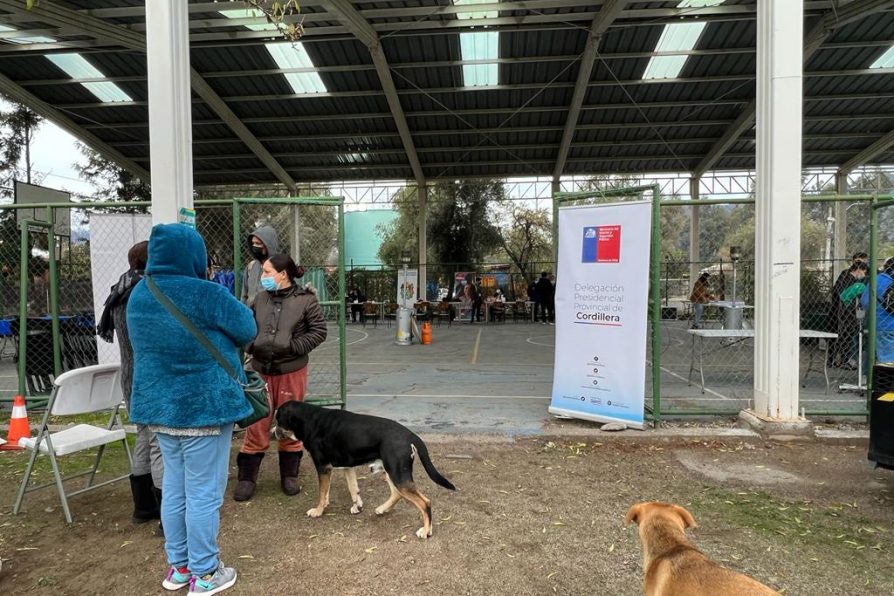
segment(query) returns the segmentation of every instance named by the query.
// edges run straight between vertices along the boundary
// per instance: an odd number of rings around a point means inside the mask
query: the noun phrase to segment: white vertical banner
[[[148,240],[152,225],[151,215],[103,214],[90,214],[90,248],[92,283],[95,320],[99,323],[103,310],[105,301],[109,294],[112,286],[118,281],[119,277],[129,269],[127,254],[130,248],[139,241]],[[97,337],[98,363],[103,364],[120,362],[120,355],[116,335],[115,342],[110,344]]]
[[[556,327],[554,375],[550,413],[601,422],[622,422],[630,426],[642,428],[644,423],[644,405],[651,224],[651,201],[632,201],[592,206],[560,208],[558,218],[559,240],[555,319]]]
[[[415,303],[418,283],[418,269],[398,269],[397,298],[397,302],[401,307],[408,308],[412,308]]]

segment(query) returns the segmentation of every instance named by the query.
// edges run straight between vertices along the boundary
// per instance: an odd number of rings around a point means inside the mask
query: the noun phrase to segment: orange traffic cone
[[[20,439],[30,437],[31,433],[26,408],[24,397],[20,395],[15,396],[9,427],[6,444],[0,445],[0,450],[19,450],[24,449],[18,445]]]

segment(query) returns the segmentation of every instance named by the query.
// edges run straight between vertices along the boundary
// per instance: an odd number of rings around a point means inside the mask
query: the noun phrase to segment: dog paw
[[[322,516],[325,509],[321,508],[312,508],[306,512],[306,516],[313,518],[318,518]]]
[[[375,509],[375,514],[380,516],[383,515],[388,512],[387,508],[383,506],[380,506]]]
[[[358,502],[353,505],[350,510],[352,514],[358,514],[362,512],[362,508],[363,506],[362,502]]]
[[[425,539],[429,537],[431,533],[426,531],[425,528],[421,528],[416,531],[416,533],[417,537],[421,539]]]

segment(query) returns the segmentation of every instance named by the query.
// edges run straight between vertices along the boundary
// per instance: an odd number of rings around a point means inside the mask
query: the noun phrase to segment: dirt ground
[[[429,441],[435,465],[461,489],[454,494],[431,483],[417,465],[417,485],[434,501],[434,535],[426,541],[415,538],[419,514],[404,501],[383,517],[372,510],[387,497],[388,487],[380,475],[359,480],[366,509],[356,517],[349,513],[350,499],[339,473],[333,482],[332,505],[321,520],[305,517],[317,493],[310,465],[302,465],[302,494],[289,499],[279,492],[274,456],[265,460],[257,496],[247,504],[231,500],[232,481],[222,513],[222,560],[238,568],[239,580],[230,595],[271,593],[369,595],[390,594],[641,594],[641,552],[636,528],[621,525],[628,506],[642,500],[674,501],[688,507],[700,525],[689,533],[699,548],[727,566],[748,573],[788,594],[892,594],[894,579],[894,474],[869,466],[863,445],[673,442],[660,443],[440,436]],[[75,523],[67,527],[52,488],[30,494],[23,515],[11,516],[11,504],[26,461],[23,454],[0,453],[0,594],[158,594],[165,567],[162,540],[153,535],[153,524],[131,525],[128,486],[123,482],[71,500]],[[39,476],[49,479],[45,465]]]

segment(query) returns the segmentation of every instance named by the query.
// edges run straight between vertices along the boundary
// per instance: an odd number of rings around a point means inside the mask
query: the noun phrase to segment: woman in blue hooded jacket
[[[889,312],[883,305],[883,298],[886,292],[894,283],[894,256],[885,261],[882,271],[877,276],[877,291],[876,346],[876,362],[885,363],[894,362],[894,312]],[[864,310],[868,310],[869,302],[869,288],[868,285],[862,295],[861,302]],[[875,363],[867,363],[871,366]]]
[[[133,289],[127,309],[127,323],[134,355],[134,368],[130,417],[132,423],[148,425],[158,438],[165,466],[161,515],[166,537],[165,549],[170,567],[162,584],[168,591],[190,586],[190,593],[217,593],[235,584],[237,571],[221,564],[217,542],[221,507],[228,477],[229,454],[234,422],[248,416],[252,410],[240,386],[152,294],[144,279]],[[223,287],[206,279],[207,255],[202,237],[192,228],[182,224],[161,224],[152,228],[146,272],[166,297],[211,341],[236,370],[242,371],[238,349],[255,338],[256,330],[253,314]]]

